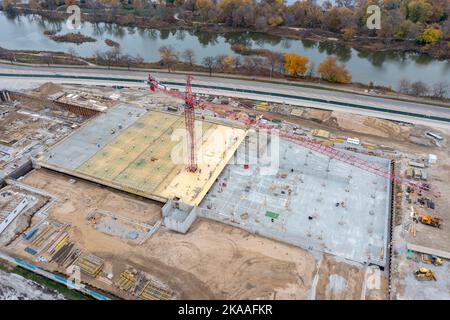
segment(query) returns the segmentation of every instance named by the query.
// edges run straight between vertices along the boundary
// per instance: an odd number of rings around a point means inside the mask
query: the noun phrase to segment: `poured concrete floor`
[[[370,263],[385,266],[386,260],[391,185],[388,179],[372,174],[337,160],[331,160],[327,157],[281,139],[278,152],[269,143],[268,154],[280,155],[271,159],[275,170],[269,168],[267,157],[260,154],[259,161],[252,161],[256,148],[254,143],[242,144],[235,157],[227,166],[200,205],[200,215],[227,223],[272,238],[293,244],[307,249],[330,253],[351,260],[362,263]],[[389,168],[390,162],[385,159],[359,155],[370,161]],[[243,165],[250,162],[246,169]]]
[[[246,135],[246,130],[229,127],[211,122],[195,120],[196,131],[198,170],[193,173],[187,171],[186,131],[184,117],[169,113],[150,111],[130,105],[121,104],[111,108],[105,113],[97,117],[79,129],[73,134],[52,148],[38,161],[41,166],[73,175],[156,200],[164,201],[175,197],[190,205],[198,205]]]

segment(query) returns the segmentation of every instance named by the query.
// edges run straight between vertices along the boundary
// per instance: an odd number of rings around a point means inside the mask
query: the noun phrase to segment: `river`
[[[307,56],[316,66],[328,55],[336,55],[339,61],[346,64],[353,77],[353,81],[365,83],[372,81],[377,85],[389,86],[396,88],[399,81],[403,78],[423,81],[431,85],[437,82],[450,80],[450,61],[441,61],[425,55],[412,53],[386,52],[375,53],[348,48],[336,41],[319,42],[307,40],[298,40],[252,32],[233,32],[221,34],[206,32],[178,30],[172,31],[131,27],[125,27],[113,24],[83,22],[79,31],[83,34],[96,38],[98,42],[78,44],[54,42],[42,33],[45,29],[57,30],[60,35],[72,31],[67,28],[64,22],[49,20],[36,15],[18,16],[7,16],[4,12],[0,12],[0,46],[5,48],[14,49],[63,51],[67,52],[71,47],[81,56],[87,57],[99,52],[111,50],[103,41],[108,38],[120,43],[122,54],[138,55],[149,61],[155,61],[159,59],[158,48],[163,45],[172,45],[180,52],[188,48],[194,50],[197,62],[201,62],[203,57],[221,54],[235,54],[231,49],[231,45],[237,42],[244,43],[254,48],[264,48],[281,52],[293,52]]]

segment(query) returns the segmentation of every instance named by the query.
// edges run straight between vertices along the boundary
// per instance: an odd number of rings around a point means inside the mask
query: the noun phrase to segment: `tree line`
[[[325,1],[319,4],[314,0],[301,0],[287,5],[284,0],[145,0],[80,0],[78,4],[87,12],[104,17],[109,17],[108,21],[120,22],[124,24],[134,24],[137,16],[148,20],[173,23],[182,21],[191,24],[207,24],[264,31],[281,26],[286,27],[312,29],[339,34],[345,40],[353,40],[356,36],[363,37],[373,37],[389,41],[398,39],[407,40],[414,40],[419,44],[425,46],[440,46],[442,50],[449,50],[450,30],[450,21],[449,17],[450,1],[446,0],[385,0],[381,2],[377,0],[336,0],[334,4],[330,1]],[[370,15],[366,12],[369,5],[380,5],[382,10],[381,29],[377,30],[369,30],[365,24]],[[62,5],[69,5],[77,1],[71,0],[29,0],[29,6],[38,9],[54,10]],[[16,0],[3,0],[3,6],[7,7]]]
[[[317,65],[307,57],[293,52],[284,53],[276,52],[265,49],[258,49],[252,50],[245,55],[229,55],[221,54],[214,56],[205,56],[199,62],[194,51],[189,49],[179,52],[171,45],[164,45],[159,48],[160,59],[156,62],[147,62],[140,56],[122,55],[120,47],[114,47],[109,51],[96,53],[90,60],[100,65],[115,66],[142,68],[165,68],[170,72],[175,70],[207,72],[211,77],[213,73],[221,73],[279,78],[315,80],[323,80],[330,83],[347,84],[352,82],[352,75],[347,69],[345,64],[339,64],[335,56],[328,56]],[[449,84],[445,81],[430,85],[420,81],[411,81],[403,78],[398,84],[397,91],[404,94],[425,97],[429,97],[441,99],[446,97],[449,89]],[[71,56],[76,58],[76,53],[71,52]],[[373,83],[368,86],[373,88]]]
[[[258,55],[238,56],[225,55],[221,54],[214,56],[207,56],[202,59],[201,66],[205,67],[211,76],[212,72],[233,73],[242,73],[254,75],[263,75],[271,77],[276,76],[286,76],[294,78],[314,78],[317,76],[324,80],[334,83],[351,83],[352,77],[344,64],[339,65],[335,56],[330,56],[324,59],[316,69],[314,62],[310,62],[308,57],[293,53],[281,53],[259,48]],[[164,45],[159,48],[160,60],[161,64],[167,66],[169,73],[174,66],[181,62],[193,67],[197,64],[195,54],[192,49],[187,49],[180,53],[175,50],[173,46],[169,45]]]

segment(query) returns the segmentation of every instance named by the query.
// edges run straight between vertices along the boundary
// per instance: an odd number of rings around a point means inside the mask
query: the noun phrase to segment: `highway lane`
[[[285,84],[276,84],[257,81],[231,79],[219,77],[212,77],[196,75],[193,82],[199,84],[213,84],[227,87],[233,89],[248,89],[261,90],[269,92],[278,92],[318,98],[329,100],[360,104],[366,104],[372,106],[379,106],[389,108],[407,109],[412,112],[423,112],[424,108],[438,114],[443,114],[450,115],[450,109],[448,108],[421,104],[422,103],[393,100],[369,95],[359,95],[329,90],[318,89]],[[0,72],[4,72],[29,73],[31,71],[34,73],[49,74],[93,75],[105,77],[112,76],[118,76],[126,78],[145,79],[149,73],[138,71],[77,68],[66,68],[52,67],[38,68],[29,66],[4,65],[3,63],[0,67]],[[163,80],[170,81],[184,81],[185,77],[183,74],[171,73],[173,74],[153,72],[154,75]]]
[[[394,120],[418,123],[428,123],[432,120],[425,118],[430,116],[450,122],[450,108],[426,105],[419,103],[393,100],[372,96],[361,95],[288,85],[259,82],[247,80],[239,80],[196,75],[193,82],[195,92],[214,94],[222,94],[226,96],[231,96],[283,103],[288,103],[294,105],[332,110],[337,110],[361,114],[379,116]],[[99,84],[144,86],[143,80],[147,78],[147,73],[138,71],[126,71],[101,69],[53,68],[40,68],[24,66],[18,66],[0,65],[0,74],[12,74],[16,77],[22,75],[31,81],[50,81],[73,83],[91,83]],[[158,79],[172,84],[168,86],[182,88],[185,76],[181,74],[153,73]],[[84,77],[84,79],[70,79],[62,77]],[[38,76],[47,78],[27,78],[30,76]],[[404,112],[412,113],[416,115],[399,114]],[[106,79],[93,79],[93,77],[100,77]],[[61,77],[52,79],[53,76]]]

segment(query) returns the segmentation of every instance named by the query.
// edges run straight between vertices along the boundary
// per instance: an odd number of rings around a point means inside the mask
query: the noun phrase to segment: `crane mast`
[[[196,151],[195,128],[195,98],[192,94],[191,86],[191,82],[192,76],[188,74],[187,79],[185,97],[185,103],[184,110],[186,130],[187,145],[188,161],[188,165],[187,167],[188,171],[193,172],[197,171],[198,166],[197,164]]]

